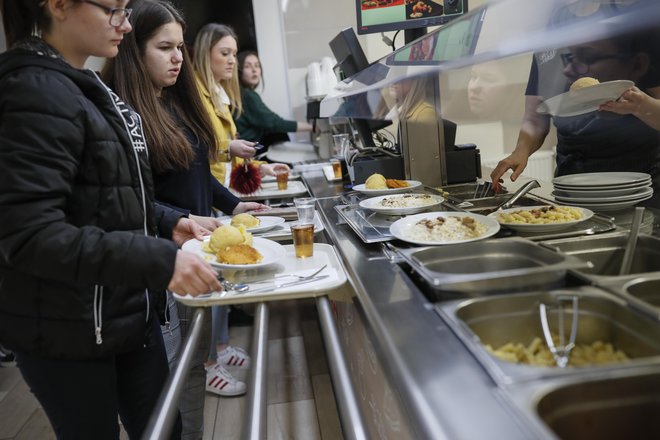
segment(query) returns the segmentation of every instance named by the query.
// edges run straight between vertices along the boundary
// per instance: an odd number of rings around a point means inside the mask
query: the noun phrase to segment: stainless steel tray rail
[[[197,308],[193,317],[189,332],[184,343],[179,361],[174,370],[172,371],[153,411],[151,417],[142,437],[143,440],[158,440],[169,437],[178,412],[176,404],[181,394],[194,353],[200,337],[205,310],[202,308]]]

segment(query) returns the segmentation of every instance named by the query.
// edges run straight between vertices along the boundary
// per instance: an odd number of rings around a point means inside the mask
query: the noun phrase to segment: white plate
[[[454,212],[433,212],[411,215],[395,221],[390,227],[390,233],[396,238],[410,243],[424,245],[440,245],[455,244],[475,241],[487,238],[497,233],[500,229],[500,224],[493,218],[477,214],[460,212],[452,211]],[[419,221],[425,219],[434,219],[438,217],[470,217],[483,224],[487,231],[481,236],[472,238],[453,240],[431,241],[419,240],[408,237],[408,230]]]
[[[623,80],[617,80],[600,83],[590,87],[586,87],[578,90],[566,92],[548,99],[538,105],[537,112],[539,113],[562,117],[574,116],[591,112],[598,110],[599,106],[607,101],[616,100],[626,90],[634,85],[633,81]]]
[[[285,218],[274,216],[255,216],[261,222],[257,226],[245,229],[251,233],[258,233],[266,231],[271,229],[285,222]],[[231,225],[231,219],[225,219],[220,222],[224,225]]]
[[[641,192],[650,186],[650,182],[634,186],[621,188],[595,189],[596,190],[591,189],[579,190],[555,188],[555,190],[552,194],[556,197],[573,198],[599,198],[603,199],[608,198],[635,194]]]
[[[353,189],[361,193],[372,196],[381,195],[393,194],[406,192],[421,186],[422,184],[421,182],[413,180],[405,180],[409,183],[409,187],[399,188],[377,189],[366,189],[365,184],[360,184],[353,186]]]
[[[615,187],[619,188],[639,184],[643,182],[650,182],[651,178],[649,174],[632,172],[602,172],[598,173],[586,173],[566,175],[554,178],[552,182],[556,187],[560,187],[564,189],[583,189],[610,188]]]
[[[644,187],[640,189],[638,187],[635,193],[617,196],[597,197],[583,197],[563,196],[554,192],[552,194],[557,201],[572,203],[605,203],[626,201],[643,199],[645,197],[653,194],[653,188],[649,187]]]
[[[217,262],[215,255],[203,251],[202,246],[203,242],[195,239],[186,241],[182,246],[182,250],[194,253],[200,256],[210,263],[214,267],[224,269],[249,269],[267,266],[279,261],[285,253],[284,247],[280,244],[274,241],[263,238],[254,237],[252,246],[264,257],[259,263],[246,265],[225,264]],[[207,237],[204,241],[208,241],[211,237]]]
[[[640,202],[651,198],[653,194],[648,195],[637,199],[626,201],[617,202],[597,203],[572,203],[572,204],[584,207],[595,211],[604,212],[621,210],[635,205]]]
[[[518,207],[497,211],[490,214],[488,216],[493,218],[503,226],[519,232],[530,232],[534,233],[555,231],[565,229],[587,220],[592,217],[594,213],[588,209],[580,207],[573,207],[582,211],[582,218],[578,220],[573,221],[539,224],[506,223],[499,221],[498,214],[515,212],[516,211],[529,211],[531,210],[549,206],[550,205],[538,205],[540,206]]]
[[[402,215],[422,212],[440,205],[444,200],[444,198],[435,195],[419,194],[395,194],[375,197],[363,200],[359,203],[359,206],[376,212],[391,215]],[[382,201],[385,199],[391,200],[391,199],[404,201],[408,199],[420,197],[429,197],[429,204],[422,206],[398,207],[390,207],[382,206]]]

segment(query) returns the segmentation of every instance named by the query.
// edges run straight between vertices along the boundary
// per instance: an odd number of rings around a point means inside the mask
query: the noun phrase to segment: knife
[[[331,275],[320,275],[304,280],[299,280],[282,283],[271,286],[264,287],[253,290],[246,290],[248,291],[237,293],[239,292],[228,292],[220,297],[227,297],[240,295],[247,294],[260,293],[278,289],[283,287],[287,287],[304,284],[316,281],[327,278]]]

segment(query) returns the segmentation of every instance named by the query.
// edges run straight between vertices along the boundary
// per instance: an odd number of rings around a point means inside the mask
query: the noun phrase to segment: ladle
[[[627,275],[630,271],[636,247],[640,226],[644,215],[645,207],[636,207],[632,217],[631,226],[623,257],[619,275]]]

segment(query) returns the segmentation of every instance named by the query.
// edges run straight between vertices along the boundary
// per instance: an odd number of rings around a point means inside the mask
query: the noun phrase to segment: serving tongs
[[[556,307],[558,319],[558,344],[554,341],[548,324],[547,307],[544,303],[539,303],[539,313],[545,341],[552,354],[556,364],[560,368],[565,368],[568,364],[571,351],[575,346],[575,342],[578,328],[579,311],[578,296],[558,296]],[[572,305],[572,316],[571,329],[568,341],[567,343],[565,336],[564,315],[564,303],[571,301]]]
[[[625,249],[619,273],[619,275],[625,275],[629,274],[632,264],[637,243],[640,227],[644,215],[645,207],[636,207],[634,211],[627,243]]]
[[[494,208],[482,211],[481,214],[486,215],[498,211],[511,208],[520,199],[531,190],[535,188],[539,188],[541,186],[537,180],[530,180],[524,184],[515,192],[508,198]]]

